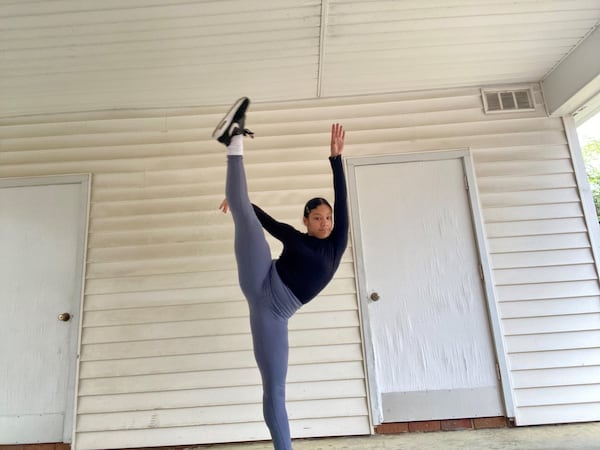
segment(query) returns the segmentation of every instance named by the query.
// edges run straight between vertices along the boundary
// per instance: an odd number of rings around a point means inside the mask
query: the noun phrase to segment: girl
[[[291,226],[277,221],[249,200],[243,161],[243,136],[253,136],[252,132],[244,128],[245,114],[250,102],[248,98],[244,97],[236,102],[213,133],[213,137],[227,147],[226,198],[219,208],[225,213],[230,209],[232,214],[235,228],[234,244],[240,287],[248,302],[254,353],[261,375],[263,388],[263,414],[276,450],[288,450],[292,449],[288,419],[285,404],[285,385],[288,363],[288,319],[304,304],[308,303],[329,283],[338,267],[347,245],[348,235],[348,224],[347,195],[341,155],[344,147],[345,131],[339,123],[332,125],[329,158],[333,173],[335,197],[335,211],[334,218],[331,205],[323,198],[313,198],[306,203],[303,213],[306,233],[302,233]],[[283,243],[283,251],[279,258],[273,262],[262,228]]]

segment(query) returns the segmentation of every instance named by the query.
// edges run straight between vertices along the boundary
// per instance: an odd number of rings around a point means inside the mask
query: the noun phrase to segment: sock
[[[243,155],[243,135],[240,134],[232,137],[229,145],[227,148],[227,154],[230,155]]]

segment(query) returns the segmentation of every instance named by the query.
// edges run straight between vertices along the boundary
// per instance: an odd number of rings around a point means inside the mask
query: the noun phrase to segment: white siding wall
[[[4,121],[1,130],[0,177],[92,171],[91,215],[84,308],[77,424],[77,448],[114,448],[261,439],[269,437],[262,419],[260,378],[252,355],[246,303],[238,287],[232,240],[232,219],[217,210],[224,193],[225,149],[209,137],[225,108],[190,111],[145,111],[49,116]],[[318,299],[290,321],[289,413],[294,436],[369,434],[369,427],[353,266],[349,250],[335,278]],[[332,197],[328,152],[329,112],[322,108],[323,119],[300,126],[298,141],[271,136],[278,115],[289,132],[296,125],[286,123],[286,112],[270,111],[253,116],[260,139],[248,142],[248,170],[253,199],[280,218],[299,226],[305,197],[319,193]],[[280,246],[273,242],[274,257],[280,253]]]
[[[216,210],[224,191],[225,157],[221,146],[210,140],[210,133],[226,107],[177,110],[138,110],[2,119],[0,123],[0,177],[93,172],[93,184],[77,422],[77,448],[111,448],[262,439],[268,436],[261,417],[259,376],[252,357],[246,306],[237,284],[233,255],[231,218]],[[248,122],[258,138],[247,141],[246,163],[252,199],[278,218],[300,227],[301,208],[306,198],[319,194],[331,197],[331,176],[327,160],[329,123],[340,120],[348,130],[347,156],[464,148],[472,148],[490,253],[518,424],[600,420],[600,291],[562,121],[545,117],[537,86],[538,106],[535,112],[484,116],[477,88],[394,95],[251,105]],[[369,433],[369,427],[352,256],[349,250],[336,277],[324,293],[292,319],[288,396],[293,435],[304,436]],[[271,239],[274,256],[280,252],[279,244]]]

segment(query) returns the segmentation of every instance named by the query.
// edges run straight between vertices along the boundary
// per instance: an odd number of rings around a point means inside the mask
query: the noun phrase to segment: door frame
[[[432,151],[376,156],[352,157],[345,159],[350,201],[351,220],[356,282],[367,384],[370,415],[372,424],[377,425],[383,423],[383,415],[379,389],[377,385],[375,374],[373,332],[371,328],[368,307],[369,302],[366,275],[360,219],[358,208],[358,190],[356,182],[356,168],[360,166],[454,159],[459,159],[463,166],[476,248],[483,274],[483,288],[496,359],[500,373],[501,392],[507,417],[514,417],[514,407],[511,384],[500,321],[493,285],[493,275],[490,263],[474,168],[471,151],[467,149]]]
[[[68,369],[69,377],[67,388],[66,409],[63,430],[63,442],[72,444],[73,449],[75,442],[75,419],[77,411],[77,393],[79,381],[79,366],[82,332],[82,320],[85,279],[85,265],[87,257],[87,250],[91,185],[91,174],[82,174],[56,175],[7,178],[0,178],[0,188],[47,186],[55,185],[80,184],[81,192],[79,199],[79,226],[77,242],[77,261],[75,271],[77,283],[75,291],[79,293],[78,310],[74,317],[77,336],[73,341],[69,350],[73,356]]]

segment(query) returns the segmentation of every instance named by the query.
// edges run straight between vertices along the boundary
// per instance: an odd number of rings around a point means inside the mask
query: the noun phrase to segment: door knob
[[[380,298],[379,294],[376,292],[372,292],[370,295],[370,299],[373,301],[378,301]]]
[[[58,320],[66,322],[70,320],[71,316],[69,313],[66,312],[64,313],[59,314],[58,319]]]

